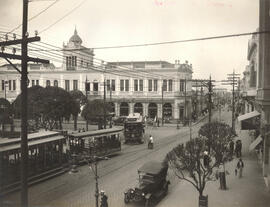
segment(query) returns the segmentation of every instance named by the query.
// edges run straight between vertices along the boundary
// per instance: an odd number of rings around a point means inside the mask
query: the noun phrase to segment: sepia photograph
[[[0,0],[0,207],[270,207],[270,0]]]

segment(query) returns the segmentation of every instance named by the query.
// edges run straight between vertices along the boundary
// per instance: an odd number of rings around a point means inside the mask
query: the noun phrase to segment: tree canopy
[[[72,113],[76,113],[77,107],[75,100],[72,97],[70,93],[61,88],[57,87],[48,87],[44,88],[40,86],[34,86],[28,89],[28,115],[30,119],[34,119],[37,122],[41,122],[41,125],[49,126],[51,129],[58,121],[61,127],[61,120],[64,118],[69,119]],[[20,116],[21,108],[21,95],[19,95],[13,103],[17,116]]]
[[[11,120],[11,116],[13,115],[13,111],[10,103],[7,99],[1,98],[0,99],[0,124],[5,124],[10,122]]]
[[[213,150],[214,152],[215,158],[220,160],[221,161],[225,161],[224,159],[227,151],[227,147],[229,143],[233,138],[235,135],[231,128],[228,124],[222,122],[218,122],[217,121],[213,122],[207,123],[202,126],[199,131],[199,135],[200,137],[205,139],[206,140],[206,144],[208,147],[208,151],[209,151]]]
[[[203,139],[199,138],[196,138],[189,141],[185,144],[181,144],[172,149],[166,156],[165,161],[173,171],[177,178],[184,180],[190,183],[194,186],[201,196],[202,196],[207,182],[215,179],[215,176],[213,172],[213,168],[218,167],[220,163],[214,158],[213,154],[208,154],[209,161],[209,165],[204,165],[204,156],[207,156],[204,154],[205,148],[205,144]]]
[[[82,114],[81,114],[84,119],[87,120],[91,121],[92,120],[103,119],[104,113],[104,104],[103,100],[101,100],[95,99],[97,100],[90,101],[85,105],[82,111]],[[106,103],[105,107],[106,113],[108,115],[111,110],[111,105],[108,103]]]

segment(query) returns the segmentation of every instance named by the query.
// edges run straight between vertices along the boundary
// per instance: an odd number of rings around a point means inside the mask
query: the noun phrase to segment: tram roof
[[[59,136],[50,137],[42,139],[34,140],[30,140],[30,142],[28,142],[28,146],[39,145],[37,144],[42,144],[55,141],[58,140],[64,139],[66,138],[62,135],[57,135]],[[21,147],[20,143],[15,143],[8,145],[4,146],[0,146],[0,152],[8,151],[11,150],[20,149]]]
[[[71,133],[73,134],[69,133],[68,135],[72,137],[78,137],[93,136],[105,134],[111,134],[109,133],[119,132],[123,130],[123,127],[114,127],[112,128],[104,129],[92,131],[81,132]]]
[[[29,134],[28,135],[28,141],[32,140],[33,139],[42,139],[44,137],[56,135],[60,134],[60,132],[52,131],[44,131],[46,130],[37,132]],[[20,143],[21,141],[21,137],[17,138],[8,139],[10,138],[4,138],[0,139],[0,146],[3,145],[8,145],[14,143]]]

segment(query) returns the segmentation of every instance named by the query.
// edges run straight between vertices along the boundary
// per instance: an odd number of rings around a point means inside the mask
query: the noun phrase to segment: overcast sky
[[[253,32],[258,28],[259,16],[259,0],[253,0],[75,0],[60,0],[41,15],[29,22],[29,32],[32,36],[35,30],[41,31],[62,17],[82,2],[84,2],[81,6],[68,16],[46,31],[40,34],[42,41],[62,47],[63,42],[67,42],[72,35],[76,25],[79,36],[83,39],[83,45],[87,47],[97,47],[136,44],[169,41],[240,33]],[[231,73],[233,69],[237,72],[242,74],[247,64],[247,51],[248,41],[252,36],[245,36],[232,38],[154,46],[118,49],[95,50],[95,57],[109,61],[131,61],[164,60],[173,63],[178,58],[182,63],[186,60],[193,64],[194,71],[193,78],[208,78],[210,73],[215,80],[221,80],[226,78],[226,74]],[[0,0],[0,30],[5,31],[13,28],[22,22],[22,0]],[[29,18],[53,3],[53,1],[33,0],[29,3]],[[20,30],[16,31],[21,34]]]

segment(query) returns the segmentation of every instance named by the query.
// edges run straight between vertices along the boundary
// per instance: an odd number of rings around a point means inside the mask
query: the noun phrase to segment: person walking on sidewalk
[[[236,166],[238,171],[239,171],[238,177],[241,178],[243,173],[244,163],[241,158],[240,158],[238,162],[237,161],[237,166]]]
[[[233,158],[234,150],[234,142],[232,139],[229,144],[230,158],[232,159]]]

